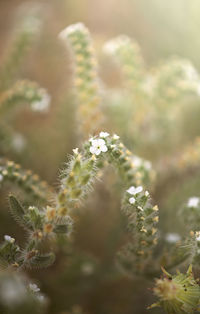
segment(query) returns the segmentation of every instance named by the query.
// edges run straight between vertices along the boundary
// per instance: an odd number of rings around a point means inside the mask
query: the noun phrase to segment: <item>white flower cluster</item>
[[[143,159],[137,156],[133,156],[132,159],[133,165],[136,167],[141,167],[143,166],[146,170],[150,170],[152,167],[152,166],[151,162],[147,160],[143,160]]]
[[[90,138],[89,141],[91,144],[90,149],[90,153],[98,156],[99,154],[100,156],[101,152],[106,152],[108,151],[108,147],[105,139],[111,135],[107,132],[105,132],[101,131],[99,134],[99,138]],[[112,137],[112,139],[116,141],[117,140],[120,138],[118,135],[114,134]],[[110,146],[113,148],[117,146],[114,144]]]
[[[29,286],[30,290],[35,293],[40,291],[40,288],[35,284],[30,283]]]
[[[4,238],[4,240],[10,243],[14,243],[15,241],[15,239],[8,235],[5,235]]]
[[[37,298],[40,302],[44,302],[45,300],[45,299],[43,295],[38,292],[40,292],[40,288],[35,284],[30,283],[29,286],[29,290],[33,293],[34,293]]]
[[[197,208],[198,207],[200,202],[200,198],[198,197],[193,197],[189,198],[189,199],[187,203],[187,206],[190,208]]]
[[[65,40],[66,40],[67,37],[71,34],[78,31],[79,32],[87,32],[87,28],[85,27],[83,23],[76,23],[78,24],[73,24],[67,27],[60,32],[59,37],[60,39]]]
[[[142,186],[134,187],[136,186],[132,186],[127,190],[127,194],[128,193],[131,195],[135,195],[129,198],[129,202],[130,204],[134,204],[136,201],[135,197],[134,196],[142,192],[143,191],[143,187]]]
[[[95,155],[97,155],[97,156],[101,154],[101,152],[107,152],[108,149],[105,141],[103,138],[105,138],[109,136],[109,133],[107,132],[100,132],[99,137],[101,138],[97,139],[93,139],[92,137],[89,141],[90,141],[92,145],[90,147],[90,152]]]
[[[93,139],[95,140],[91,140],[92,146],[91,144],[90,151],[91,153],[96,155],[100,155],[101,152],[107,152],[108,149],[106,145],[105,140],[101,139]]]
[[[102,138],[105,138],[109,136],[110,134],[107,132],[102,132],[104,131],[100,132],[99,136]]]
[[[120,47],[125,46],[130,43],[130,39],[129,37],[125,35],[122,35],[105,43],[104,48],[103,46],[103,51],[108,54],[114,54]]]

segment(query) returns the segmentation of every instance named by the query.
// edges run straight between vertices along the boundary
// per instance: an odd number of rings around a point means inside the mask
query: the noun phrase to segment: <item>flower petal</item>
[[[105,138],[110,135],[108,132],[100,132],[99,136],[102,138]]]
[[[99,140],[95,140],[97,141],[99,146],[105,145],[105,140],[101,139],[97,139]]]
[[[101,152],[102,151],[98,148],[96,148],[95,151],[95,155],[99,155]]]
[[[133,197],[131,197],[130,199],[129,197],[129,202],[130,204],[134,204],[136,201],[137,200]]]
[[[135,193],[135,194],[139,193],[143,191],[143,187],[142,186],[138,186],[137,188],[136,186]]]
[[[127,191],[129,194],[134,195],[135,193],[135,189],[137,189],[133,186],[131,186]]]
[[[96,147],[92,146],[90,148],[90,153],[95,154],[96,150]]]
[[[107,152],[108,149],[106,145],[102,145],[101,148],[102,153],[103,152]]]
[[[93,139],[92,141],[91,139],[92,146],[96,147],[99,146],[98,140],[97,139]]]

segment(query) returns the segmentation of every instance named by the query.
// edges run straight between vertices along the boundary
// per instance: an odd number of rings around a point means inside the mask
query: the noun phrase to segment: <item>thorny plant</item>
[[[27,234],[26,244],[21,248],[10,235],[4,235],[4,240],[0,247],[0,266],[3,271],[0,276],[0,294],[2,295],[7,282],[21,292],[21,296],[30,313],[33,303],[36,311],[40,312],[46,300],[41,294],[36,284],[28,283],[27,278],[17,276],[28,268],[49,267],[56,259],[51,247],[55,247],[56,239],[63,235],[73,246],[74,227],[77,218],[74,213],[93,190],[95,179],[101,177],[102,169],[110,165],[115,169],[122,184],[122,192],[121,210],[126,220],[127,230],[126,242],[116,254],[115,265],[119,273],[124,273],[131,278],[135,276],[142,276],[151,280],[159,274],[162,266],[164,277],[155,281],[154,293],[159,300],[150,307],[160,306],[168,313],[193,313],[199,310],[200,302],[200,287],[192,272],[192,266],[198,269],[200,260],[200,233],[199,228],[200,216],[199,212],[200,201],[198,197],[191,197],[186,205],[180,210],[179,218],[188,226],[184,238],[176,234],[168,234],[164,242],[162,232],[159,228],[159,210],[157,205],[153,204],[148,188],[152,191],[155,180],[155,175],[150,162],[134,154],[123,144],[118,135],[99,130],[105,123],[104,112],[107,108],[102,106],[103,99],[109,91],[102,92],[97,70],[97,63],[91,38],[88,29],[81,23],[67,27],[60,35],[61,39],[69,45],[74,56],[75,72],[74,84],[77,97],[77,117],[83,137],[88,138],[80,148],[75,148],[69,161],[61,172],[59,190],[54,190],[29,171],[25,171],[17,164],[2,157],[0,161],[0,180],[2,185],[6,180],[17,183],[24,191],[32,194],[37,200],[37,204],[22,204],[13,194],[9,194],[9,202],[12,215]],[[151,73],[146,73],[138,46],[128,37],[123,36],[106,43],[104,50],[114,56],[121,67],[127,83],[125,84],[126,92],[131,94],[131,103],[138,105],[132,108],[128,105],[129,111],[134,118],[134,123],[130,124],[132,120],[128,118],[124,132],[128,134],[133,124],[134,134],[141,132],[144,124],[154,133],[160,119],[168,121],[176,108],[173,104],[178,103],[183,105],[187,97],[195,101],[199,94],[200,81],[197,73],[190,63],[176,59]],[[0,110],[5,117],[13,106],[23,102],[31,104],[33,109],[45,110],[48,105],[50,97],[34,83],[26,81],[16,83],[10,87],[10,82],[23,50],[34,33],[33,29],[26,26],[19,33],[12,54],[5,63],[1,75]],[[169,270],[181,264],[189,267],[186,274],[170,275],[165,269]],[[14,131],[5,129],[3,120],[0,125],[2,132],[2,144],[4,140],[3,131],[6,138]],[[177,163],[185,162],[189,167],[191,159],[185,152]],[[6,296],[2,302],[2,312],[9,305]],[[197,155],[192,154],[198,164],[199,154],[197,150]],[[112,120],[116,120],[111,104]],[[14,271],[12,275],[4,269]],[[2,147],[1,155],[5,153]],[[169,100],[171,106],[166,105]]]

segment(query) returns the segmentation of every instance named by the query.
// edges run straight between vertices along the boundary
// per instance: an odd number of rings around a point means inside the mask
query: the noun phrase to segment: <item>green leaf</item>
[[[24,217],[25,211],[23,207],[20,203],[15,196],[11,195],[9,195],[9,199],[10,209],[12,214],[14,218],[18,223],[24,227],[28,227],[24,219]]]
[[[53,264],[55,260],[55,255],[52,253],[48,253],[43,255],[38,255],[34,256],[30,261],[29,260],[30,266],[35,267],[41,268],[42,267],[47,267]]]

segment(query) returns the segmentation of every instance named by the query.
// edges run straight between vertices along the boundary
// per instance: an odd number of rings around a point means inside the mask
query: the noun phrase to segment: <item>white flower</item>
[[[30,290],[34,292],[35,292],[35,293],[40,291],[40,288],[35,284],[31,284],[30,282],[29,286]]]
[[[92,140],[92,146],[90,148],[90,152],[93,154],[98,155],[102,152],[107,152],[108,149],[104,140],[102,139],[95,139],[97,140]]]
[[[133,195],[135,195],[143,191],[143,187],[141,186],[136,187],[132,186],[126,191],[130,194]]]
[[[114,140],[118,140],[120,137],[118,135],[114,134],[113,137]]]
[[[137,207],[140,211],[144,211],[144,210],[141,206],[137,206]]]
[[[5,242],[6,241],[12,243],[16,242],[14,241],[16,240],[8,235],[4,235]]]
[[[109,146],[112,148],[113,149],[117,147],[116,144],[113,144]]]
[[[130,197],[132,198],[129,198],[129,202],[130,204],[134,204],[136,200],[134,197]]]
[[[200,242],[200,236],[199,234],[196,238],[196,241]]]
[[[102,138],[105,138],[109,136],[110,134],[107,132],[100,132],[99,136]]]
[[[28,209],[29,210],[34,210],[34,207],[33,206],[29,206]]]
[[[152,165],[150,161],[144,161],[144,168],[146,168],[146,170],[150,170],[152,167]]]
[[[126,47],[126,45],[130,43],[130,40],[128,36],[124,35],[121,35],[116,38],[112,39],[108,41],[104,44],[103,49],[104,53],[111,55],[109,54],[115,54],[116,51],[122,47]]]
[[[152,165],[150,161],[146,160],[144,160],[138,156],[133,156],[132,158],[133,166],[136,167],[141,167],[143,166],[146,170],[150,170],[152,167]]]
[[[76,155],[78,155],[78,148],[74,148],[76,149],[73,149],[73,153]]]
[[[169,233],[167,234],[166,234],[165,238],[167,242],[171,243],[175,243],[179,241],[180,241],[181,238],[179,234],[175,233]]]
[[[148,197],[149,196],[149,192],[147,191],[145,191],[145,196]]]
[[[41,89],[41,99],[38,101],[34,101],[31,105],[32,110],[35,111],[43,112],[47,112],[49,108],[51,99],[50,95],[47,93],[45,89]]]
[[[45,301],[45,297],[43,295],[39,294],[38,296],[37,294],[37,298],[40,302],[44,302]]]
[[[140,167],[142,164],[142,159],[141,158],[137,156],[133,156],[132,159],[133,165],[136,167]]]
[[[199,203],[199,198],[197,197],[192,197],[190,198],[189,199],[187,205],[187,206],[191,208],[191,207],[195,208],[198,207]]]

